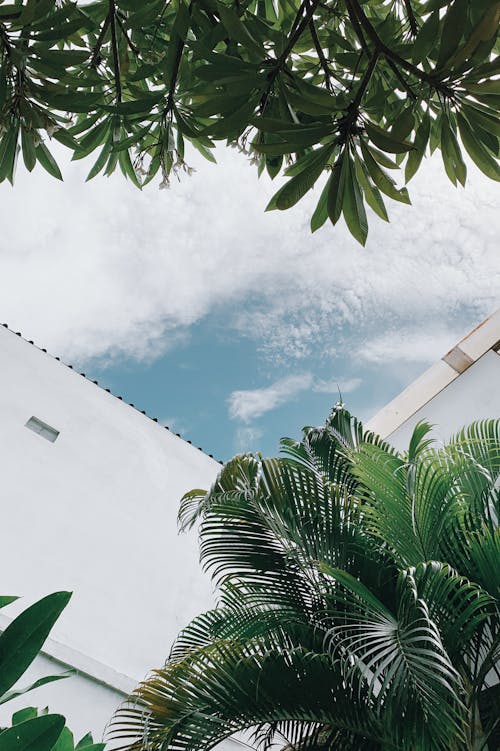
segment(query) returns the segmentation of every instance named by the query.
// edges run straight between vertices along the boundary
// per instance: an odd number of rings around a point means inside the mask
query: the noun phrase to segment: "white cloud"
[[[359,350],[358,356],[361,360],[381,365],[399,361],[429,364],[440,358],[448,352],[466,332],[459,329],[441,329],[437,327],[428,331],[415,329],[394,330],[366,342]]]
[[[244,422],[248,422],[286,403],[303,391],[311,387],[313,379],[311,373],[305,373],[300,375],[292,375],[278,380],[269,386],[258,389],[248,390],[240,390],[232,392],[228,401],[230,419],[238,419]]]
[[[263,430],[255,426],[241,426],[236,430],[235,439],[235,451],[238,453],[244,453],[258,450],[258,443],[264,434]]]
[[[337,394],[340,392],[342,396],[358,389],[362,382],[361,378],[337,379],[339,380],[333,378],[328,380],[316,380],[313,386],[312,391],[320,393]]]
[[[227,150],[218,168],[195,160],[197,175],[162,193],[153,185],[140,193],[118,176],[85,183],[82,162],[65,165],[66,183],[57,183],[38,170],[30,176],[20,174],[15,188],[1,184],[3,217],[0,263],[1,318],[17,330],[63,357],[80,362],[95,357],[109,358],[122,354],[139,359],[157,357],[189,336],[189,326],[224,306],[227,324],[258,341],[264,355],[283,363],[303,359],[320,350],[326,356],[367,351],[363,343],[371,341],[372,362],[385,353],[395,330],[424,331],[429,343],[388,348],[390,356],[415,357],[415,351],[441,351],[442,333],[475,324],[498,305],[500,282],[498,252],[500,187],[473,170],[466,191],[456,191],[446,179],[438,159],[432,159],[410,187],[415,207],[390,206],[390,226],[372,217],[368,248],[359,247],[340,224],[310,235],[307,223],[319,190],[289,212],[262,212],[276,186],[263,177],[260,181],[242,157]]]

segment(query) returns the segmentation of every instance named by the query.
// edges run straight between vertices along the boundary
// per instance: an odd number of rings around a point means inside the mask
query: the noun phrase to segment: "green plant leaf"
[[[348,161],[348,165],[346,173],[346,183],[343,203],[342,208],[344,218],[351,234],[364,246],[366,242],[368,231],[368,227],[362,194],[357,180],[354,168],[354,164],[350,157],[345,157]]]
[[[423,114],[422,120],[416,131],[414,143],[414,148],[409,154],[405,169],[405,182],[408,183],[416,173],[420,165],[425,153],[429,139],[431,123],[429,112],[428,111]]]
[[[438,11],[436,10],[430,14],[420,29],[416,38],[413,44],[412,57],[414,63],[420,63],[423,59],[427,57],[435,45],[439,30],[440,20]]]
[[[0,751],[51,751],[65,725],[65,719],[61,715],[53,714],[47,715],[28,720],[3,731],[0,734]]]
[[[30,685],[21,689],[12,690],[5,693],[0,697],[0,704],[2,704],[17,698],[22,695],[40,687],[48,683],[64,679],[73,675],[73,671],[65,671],[67,672],[56,675],[51,675],[38,679]]]
[[[344,197],[348,166],[347,164],[348,158],[344,150],[335,163],[332,169],[332,173],[329,182],[327,201],[327,211],[331,222],[335,225],[341,216]]]
[[[314,156],[310,159],[304,169],[289,180],[278,192],[271,200],[266,210],[271,210],[275,208],[282,210],[287,209],[294,205],[311,189],[324,170],[335,147],[334,143],[331,143],[321,147],[314,152]]]
[[[407,141],[394,139],[390,133],[370,122],[365,122],[365,129],[370,140],[379,148],[383,151],[396,154],[400,153],[404,153],[412,150],[413,145]]]
[[[382,169],[377,163],[371,154],[366,144],[361,140],[361,148],[365,164],[369,174],[374,183],[381,192],[393,199],[400,202],[410,204],[408,192],[405,188],[398,189],[393,181]]]
[[[446,172],[450,180],[455,184],[457,180],[463,185],[465,185],[467,171],[466,166],[463,160],[458,142],[447,117],[443,117],[441,124],[441,151]]]
[[[330,183],[332,177],[330,174],[323,188],[317,205],[311,219],[310,226],[313,233],[323,226],[328,218],[328,211],[327,206]]]
[[[469,0],[453,0],[448,9],[444,20],[437,60],[437,67],[441,68],[450,57],[455,52],[464,33],[467,20]]]
[[[19,679],[32,662],[40,650],[54,624],[69,601],[72,593],[64,592],[56,592],[40,600],[25,610],[15,618],[0,636],[0,697]]]
[[[60,180],[64,180],[59,168],[54,158],[45,144],[42,141],[36,148],[36,156],[39,163],[43,166],[46,171],[54,177]]]
[[[467,152],[472,160],[482,172],[493,180],[500,181],[500,167],[493,157],[487,151],[483,145],[476,139],[472,130],[466,119],[458,112],[457,119],[461,140]]]
[[[6,607],[7,606],[18,599],[20,598],[17,596],[9,596],[3,595],[5,596],[0,596],[0,608]]]

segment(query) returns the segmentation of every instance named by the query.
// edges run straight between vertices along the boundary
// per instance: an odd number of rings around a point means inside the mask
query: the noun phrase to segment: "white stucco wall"
[[[126,689],[163,661],[178,630],[194,615],[212,605],[211,582],[200,572],[196,535],[178,535],[176,518],[180,496],[193,487],[209,488],[221,466],[214,460],[8,330],[0,327],[0,494],[2,529],[0,594],[22,594],[23,600],[3,611],[0,628],[4,628],[10,615],[53,590],[73,590],[72,600],[51,633],[55,651],[71,664],[75,653],[82,668],[105,675]],[[41,688],[24,702],[66,712],[70,726],[100,734],[111,707],[120,696],[82,677]],[[61,432],[54,444],[27,429],[24,424],[33,415]],[[42,675],[46,667],[41,657],[33,671]],[[84,683],[90,693],[81,693]]]
[[[402,450],[408,448],[410,438],[415,425],[422,420],[426,420],[435,426],[432,433],[436,440],[442,442],[447,440],[464,426],[478,420],[490,418],[500,419],[500,356],[496,351],[489,350],[466,370],[417,411],[387,438],[395,447]]]

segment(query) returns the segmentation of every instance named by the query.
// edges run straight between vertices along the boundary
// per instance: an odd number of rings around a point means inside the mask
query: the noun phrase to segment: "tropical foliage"
[[[26,609],[13,620],[0,636],[0,705],[18,698],[24,694],[51,682],[67,678],[69,673],[45,676],[23,688],[14,687],[39,653],[53,626],[70,599],[71,593],[65,592],[57,592],[43,598]],[[47,709],[40,711],[31,706],[17,711],[12,715],[12,727],[0,729],[0,751],[103,751],[105,744],[94,744],[90,734],[84,737],[75,748],[71,731],[65,725],[65,719],[62,715],[49,713]],[[0,596],[0,608],[7,606],[18,598],[14,596]]]
[[[343,216],[351,233],[364,244],[368,230],[365,203],[384,220],[388,218],[383,196],[409,204],[408,190],[389,174],[403,164],[406,183],[415,175],[426,152],[440,148],[448,178],[464,185],[467,176],[462,149],[489,178],[500,180],[499,145],[500,62],[498,37],[500,4],[497,0],[190,0],[81,0],[0,0],[0,179],[13,180],[19,150],[29,171],[39,162],[53,177],[62,177],[49,145],[51,137],[73,150],[75,160],[99,152],[88,177],[112,173],[117,166],[138,187],[161,175],[161,187],[168,187],[172,175],[191,170],[185,160],[186,144],[191,144],[210,160],[215,140],[228,141],[250,156],[250,160],[273,177],[282,172],[290,178],[267,207],[282,210],[293,206],[323,176],[322,193],[311,221],[312,231]]]
[[[484,421],[464,429],[442,448],[432,444],[427,423],[416,426],[407,451],[400,453],[370,433],[339,404],[322,428],[305,428],[301,442],[283,439],[280,459],[241,454],[225,465],[210,492],[195,490],[184,497],[179,516],[183,529],[200,520],[201,561],[218,587],[219,607],[194,619],[180,634],[164,667],[153,671],[115,718],[115,734],[132,750],[206,751],[231,734],[249,731],[264,750],[277,743],[290,749],[336,750],[453,751],[498,749],[500,706],[499,635],[500,535],[498,531],[500,459],[500,422]]]

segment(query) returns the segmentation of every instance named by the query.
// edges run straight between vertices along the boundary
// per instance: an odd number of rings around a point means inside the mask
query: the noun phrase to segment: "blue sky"
[[[371,416],[499,304],[500,270],[498,255],[500,187],[471,168],[467,190],[457,190],[446,180],[438,157],[431,158],[409,187],[414,206],[390,206],[391,225],[372,217],[367,248],[356,245],[343,226],[326,226],[312,237],[307,225],[318,191],[289,212],[263,213],[267,200],[280,185],[258,178],[240,153],[221,149],[217,168],[193,156],[196,173],[165,192],[152,185],[141,193],[118,176],[84,183],[87,164],[62,162],[66,181],[60,184],[39,171],[28,177],[20,171],[15,188],[0,186],[5,221],[0,259],[0,317],[14,329],[85,372],[221,460],[246,449],[275,453],[281,435],[297,435],[303,425],[322,423],[341,390],[345,403],[363,419]]]
[[[301,426],[321,424],[341,393],[344,401],[352,411],[366,420],[422,371],[422,362],[400,363],[395,369],[376,362],[362,364],[347,353],[334,357],[323,357],[319,351],[300,363],[269,363],[259,350],[258,342],[236,336],[225,329],[223,314],[208,318],[190,329],[189,339],[161,357],[148,363],[121,359],[104,368],[92,363],[86,372],[133,404],[219,459],[225,460],[235,453],[252,450],[270,454],[277,453],[280,436],[298,436]]]

